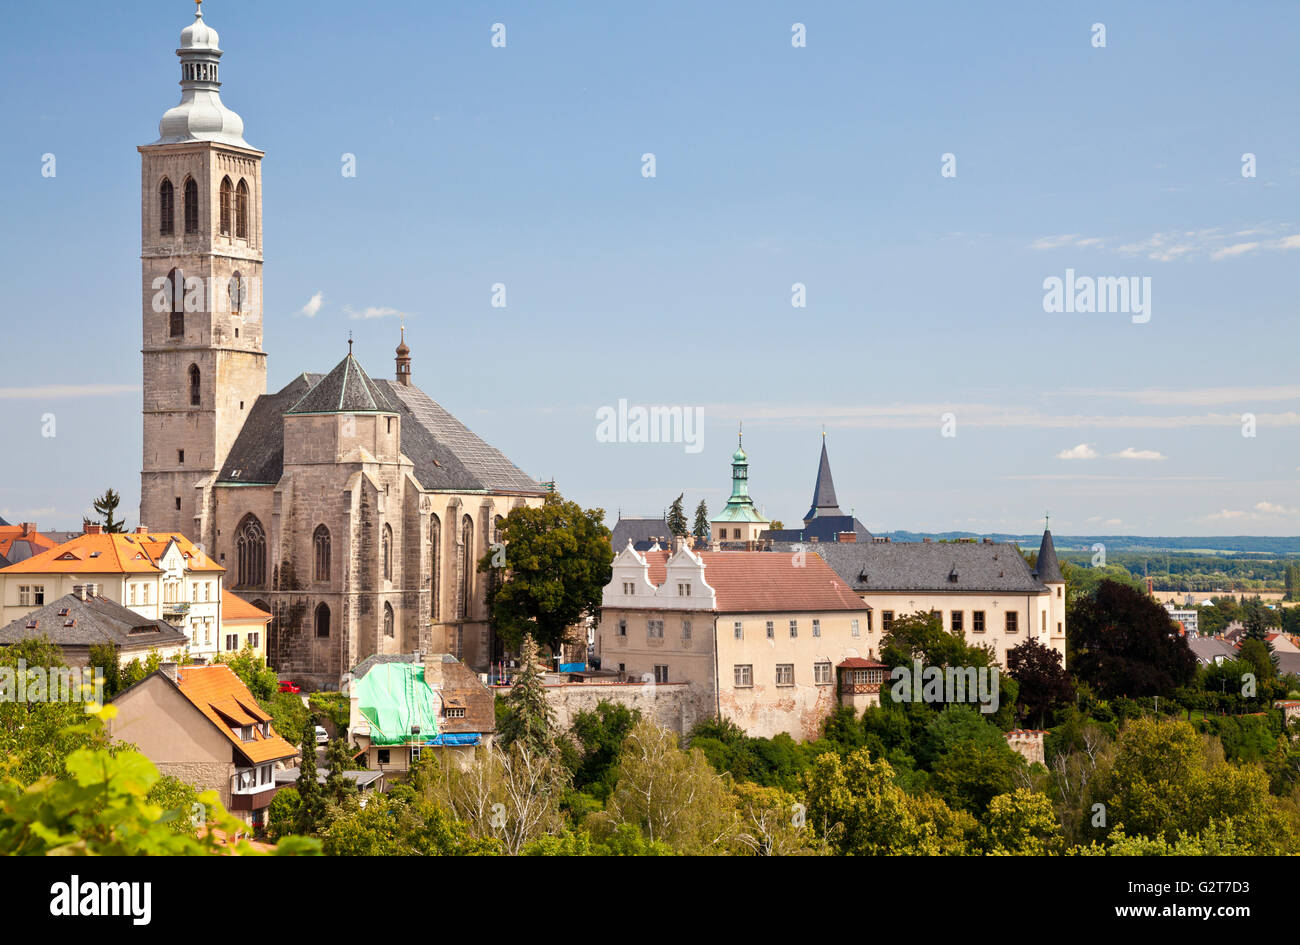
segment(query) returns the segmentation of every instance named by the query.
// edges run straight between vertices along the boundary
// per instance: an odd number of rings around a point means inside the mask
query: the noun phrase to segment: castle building
[[[267,658],[278,671],[310,685],[334,686],[347,668],[376,653],[447,651],[481,669],[500,653],[488,627],[486,597],[495,575],[477,573],[477,562],[492,548],[501,519],[518,505],[540,505],[546,491],[412,383],[411,352],[402,332],[393,381],[372,379],[350,352],[328,373],[301,373],[279,391],[268,394],[262,299],[263,237],[261,163],[264,153],[245,141],[243,121],[220,100],[218,35],[203,19],[201,7],[180,36],[181,102],[163,115],[157,141],[142,147],[143,452],[140,520],[152,531],[184,531],[228,571],[228,586],[271,615]]]

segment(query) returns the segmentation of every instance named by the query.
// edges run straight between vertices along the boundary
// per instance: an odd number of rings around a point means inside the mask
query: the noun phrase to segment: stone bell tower
[[[177,53],[181,64],[181,101],[162,116],[157,141],[138,148],[142,156],[143,452],[140,522],[155,531],[177,530],[202,542],[208,531],[210,487],[257,397],[266,392],[266,356],[262,349],[262,229],[261,152],[243,140],[243,121],[220,101],[218,34],[204,22],[198,0],[194,22],[182,31]]]

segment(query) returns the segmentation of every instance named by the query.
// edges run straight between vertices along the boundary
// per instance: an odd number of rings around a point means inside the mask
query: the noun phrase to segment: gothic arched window
[[[458,590],[458,619],[468,618],[470,599],[472,574],[474,565],[473,548],[474,531],[471,516],[465,515],[462,519],[460,557],[460,582]]]
[[[441,534],[441,523],[436,514],[431,517],[430,528],[431,584],[431,620],[436,622],[439,617],[440,595],[440,582],[441,556],[440,552]]]
[[[236,190],[235,213],[235,237],[241,239],[248,239],[248,228],[249,189],[245,181],[241,179]]]
[[[220,233],[224,236],[230,236],[231,230],[232,198],[232,184],[229,177],[224,177],[220,185]]]
[[[395,622],[394,611],[390,604],[385,603],[384,607],[383,626],[383,630],[385,637],[391,638],[395,637]]]
[[[383,529],[382,540],[382,554],[383,576],[384,580],[391,581],[393,572],[392,565],[392,555],[393,533],[390,525],[385,524]]]
[[[198,185],[193,178],[187,178],[183,187],[184,210],[184,231],[186,235],[197,234],[199,227]]]
[[[244,299],[246,291],[246,285],[241,274],[237,270],[230,279],[228,292],[230,301],[230,309],[232,313],[239,313],[242,311]]]
[[[185,277],[182,269],[177,268],[170,271],[167,278],[167,291],[170,305],[169,328],[169,337],[184,337],[184,311]]]
[[[316,528],[313,536],[314,554],[314,579],[319,582],[326,582],[330,580],[331,562],[331,537],[328,528],[322,524]]]
[[[192,364],[189,369],[190,403],[193,406],[201,406],[201,373],[199,368],[196,364]]]
[[[169,179],[164,178],[159,187],[159,235],[174,235],[174,188]]]
[[[259,520],[250,513],[243,518],[237,530],[235,541],[237,564],[237,578],[239,587],[256,587],[265,585],[266,543],[264,530]]]
[[[314,622],[315,630],[315,636],[319,638],[328,638],[330,634],[330,622],[331,616],[329,607],[322,601],[315,610]]]

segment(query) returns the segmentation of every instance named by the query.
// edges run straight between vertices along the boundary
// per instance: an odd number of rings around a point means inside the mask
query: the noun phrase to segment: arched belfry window
[[[232,313],[238,313],[242,312],[246,288],[246,284],[240,272],[236,271],[232,276],[229,283],[229,289],[230,309]]]
[[[245,180],[241,179],[236,190],[235,211],[235,237],[241,239],[248,239],[249,189]]]
[[[391,604],[385,603],[384,607],[383,622],[383,628],[384,636],[388,638],[395,638],[395,616]]]
[[[183,194],[184,204],[184,231],[186,235],[197,234],[199,229],[199,218],[198,187],[193,178],[187,178],[184,184]]]
[[[243,518],[237,530],[235,541],[237,564],[238,587],[259,587],[265,585],[266,551],[266,540],[264,530],[259,520],[251,513]]]
[[[331,614],[328,605],[323,602],[316,607],[314,617],[315,636],[319,638],[328,638],[330,634],[330,630]]]
[[[164,178],[159,187],[159,235],[174,235],[174,188],[169,179]]]
[[[169,323],[169,337],[184,337],[184,309],[185,277],[183,269],[177,268],[170,271],[167,278],[167,290],[170,310]]]
[[[232,184],[229,177],[224,177],[220,185],[220,233],[224,236],[230,236],[231,232],[232,198],[233,194]]]
[[[440,582],[442,561],[441,556],[441,522],[436,514],[431,517],[430,528],[431,586],[431,620],[435,622],[439,619],[440,609]]]
[[[331,539],[329,529],[323,523],[315,529],[313,540],[314,550],[314,579],[319,582],[326,582],[330,580],[331,562]]]
[[[194,406],[201,406],[201,373],[199,367],[195,364],[191,364],[189,371],[190,405]]]
[[[386,524],[383,526],[381,555],[382,553],[383,576],[384,580],[391,581],[393,573],[392,561],[393,547],[393,533],[390,525]]]
[[[470,516],[465,515],[462,520],[460,548],[460,578],[458,592],[458,603],[457,614],[459,619],[465,619],[469,616],[470,603],[471,583],[474,564],[473,547],[474,539],[474,531],[473,522]]]

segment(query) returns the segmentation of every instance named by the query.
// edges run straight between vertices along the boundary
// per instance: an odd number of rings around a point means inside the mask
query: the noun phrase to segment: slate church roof
[[[811,507],[804,517],[805,522],[823,516],[843,516],[838,506],[825,443],[824,437]]]
[[[635,551],[646,552],[658,542],[665,548],[671,541],[671,531],[665,518],[624,518],[620,516],[611,534],[612,545],[616,552],[622,550],[630,541]]]
[[[767,530],[761,533],[760,538],[780,542],[834,542],[841,532],[854,532],[857,542],[871,542],[873,537],[867,528],[853,516],[845,514],[838,506],[824,435],[812,503],[801,528],[788,528],[780,530]]]
[[[942,542],[905,543],[871,542],[831,543],[809,546],[806,550],[819,556],[856,592],[885,591],[913,591],[982,592],[1038,594],[1047,591],[1016,546],[1008,543]]]
[[[260,396],[254,404],[216,481],[225,485],[278,483],[283,473],[284,415],[291,414],[354,412],[389,412],[401,415],[401,452],[414,463],[416,478],[426,490],[542,494],[544,489],[417,387],[371,378],[350,354],[327,375],[301,374],[277,393]]]

